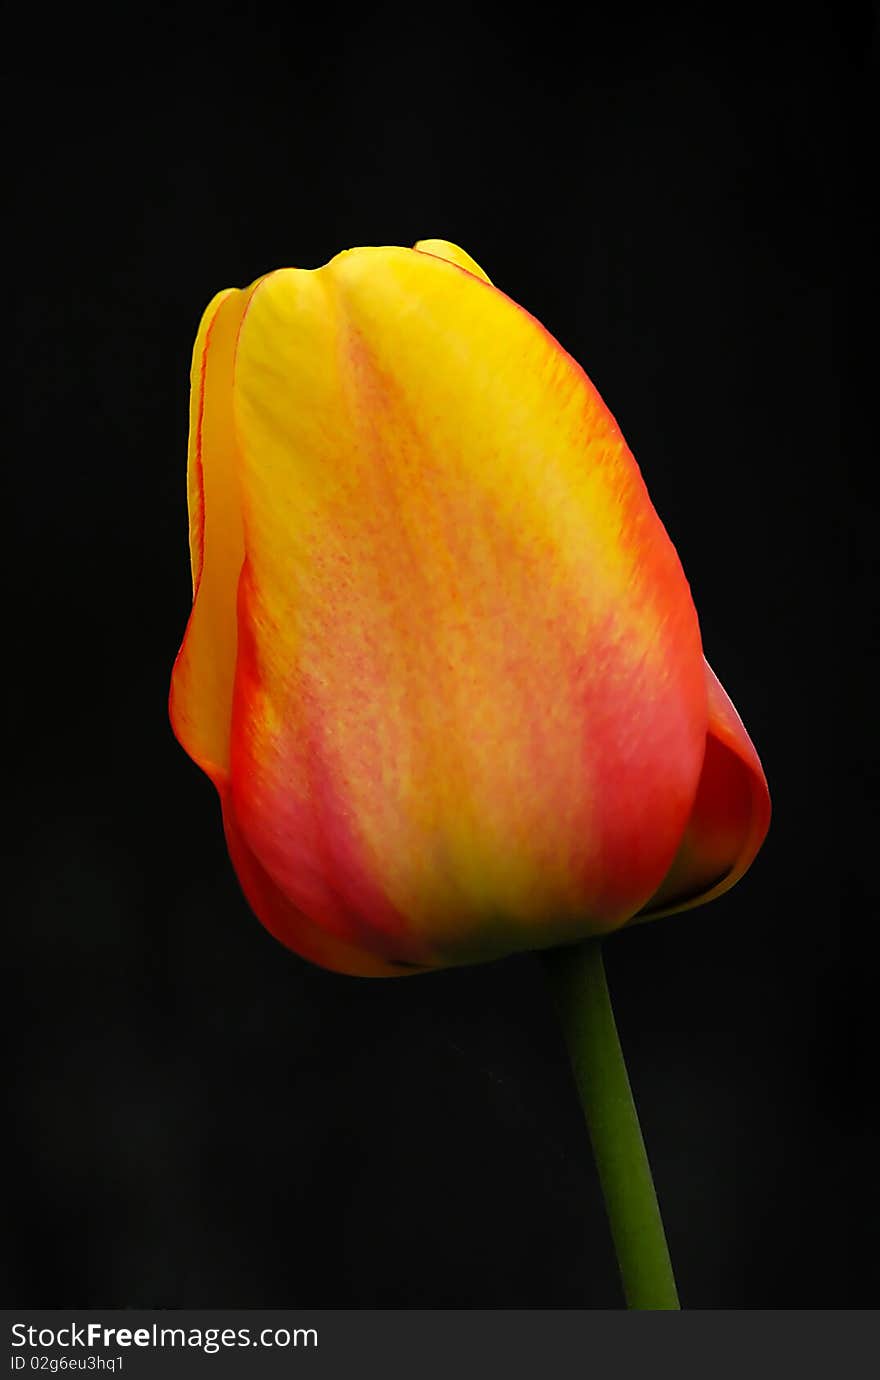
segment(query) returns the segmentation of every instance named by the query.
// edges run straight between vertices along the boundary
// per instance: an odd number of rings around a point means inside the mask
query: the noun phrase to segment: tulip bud
[[[687,581],[617,424],[583,371],[535,319],[499,291],[464,252],[439,240],[414,248],[360,248],[343,253],[319,270],[283,269],[213,299],[201,323],[193,358],[189,468],[193,608],[171,683],[171,719],[181,744],[219,790],[230,855],[250,906],[275,937],[306,958],[346,974],[389,975],[476,961],[607,933],[632,920],[700,904],[732,886],[753,860],[769,825],[769,797],[758,757],[735,711],[703,658],[698,622]]]

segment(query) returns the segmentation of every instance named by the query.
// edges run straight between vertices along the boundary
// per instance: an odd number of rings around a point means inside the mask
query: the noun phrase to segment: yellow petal
[[[461,248],[450,242],[438,239],[430,239],[417,242],[414,247],[417,251],[435,256],[454,264],[486,282],[491,284],[489,277],[476,261]]]
[[[233,358],[238,331],[249,293],[231,289],[216,296],[204,314],[196,340],[192,362],[188,478],[191,558],[194,590],[193,607],[171,680],[170,717],[176,735],[189,754],[218,784],[225,777],[229,762],[229,739],[237,641],[236,594],[244,550],[232,411]]]

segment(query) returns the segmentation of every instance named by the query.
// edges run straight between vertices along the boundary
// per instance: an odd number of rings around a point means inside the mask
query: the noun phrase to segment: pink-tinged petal
[[[229,785],[237,836],[290,906],[344,946],[393,962],[431,966],[557,943],[620,926],[653,895],[674,858],[697,791],[706,733],[706,689],[697,620],[682,569],[616,424],[584,373],[536,321],[475,274],[441,254],[389,248],[348,251],[319,271],[281,270],[258,284],[242,322],[233,385],[245,561],[239,592],[238,664],[233,705]]]
[[[287,896],[281,892],[250,849],[241,832],[229,794],[222,791],[224,827],[229,854],[247,901],[266,929],[279,941],[302,957],[320,966],[342,974],[369,977],[402,976],[422,971],[417,965],[387,962],[366,951],[339,940],[317,920],[311,919],[296,909]]]
[[[699,906],[729,890],[747,871],[765,839],[769,826],[771,810],[769,792],[760,760],[739,715],[711,668],[706,664],[709,716],[705,757],[693,809],[678,853],[665,881],[637,919],[650,919]]]

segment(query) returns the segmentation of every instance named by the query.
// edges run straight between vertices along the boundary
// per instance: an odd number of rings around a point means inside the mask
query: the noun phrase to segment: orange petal
[[[744,875],[761,847],[769,827],[771,809],[768,788],[758,755],[734,706],[710,667],[706,665],[709,712],[709,723],[703,767],[693,809],[679,851],[667,877],[638,919],[649,919],[696,907],[725,893]]]
[[[242,323],[233,382],[246,561],[240,586],[238,668],[233,707],[230,795],[240,836],[281,895],[343,944],[407,964],[459,962],[563,941],[620,926],[656,891],[678,848],[699,779],[706,731],[706,690],[696,614],[681,567],[619,430],[584,373],[536,321],[479,277],[434,253],[388,248],[349,250],[319,271],[281,270],[257,285]]]

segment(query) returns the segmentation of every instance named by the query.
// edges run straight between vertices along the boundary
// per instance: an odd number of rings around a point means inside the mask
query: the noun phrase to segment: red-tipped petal
[[[221,792],[225,833],[229,853],[245,898],[266,929],[279,941],[305,959],[327,969],[347,975],[369,977],[402,976],[424,970],[420,965],[385,960],[340,939],[318,923],[314,923],[293,905],[266,872],[244,839],[228,792]]]
[[[771,810],[769,792],[759,757],[738,714],[708,663],[706,669],[709,715],[705,757],[692,812],[677,856],[661,887],[636,919],[650,919],[702,905],[729,890],[746,872],[760,848],[768,830]]]

